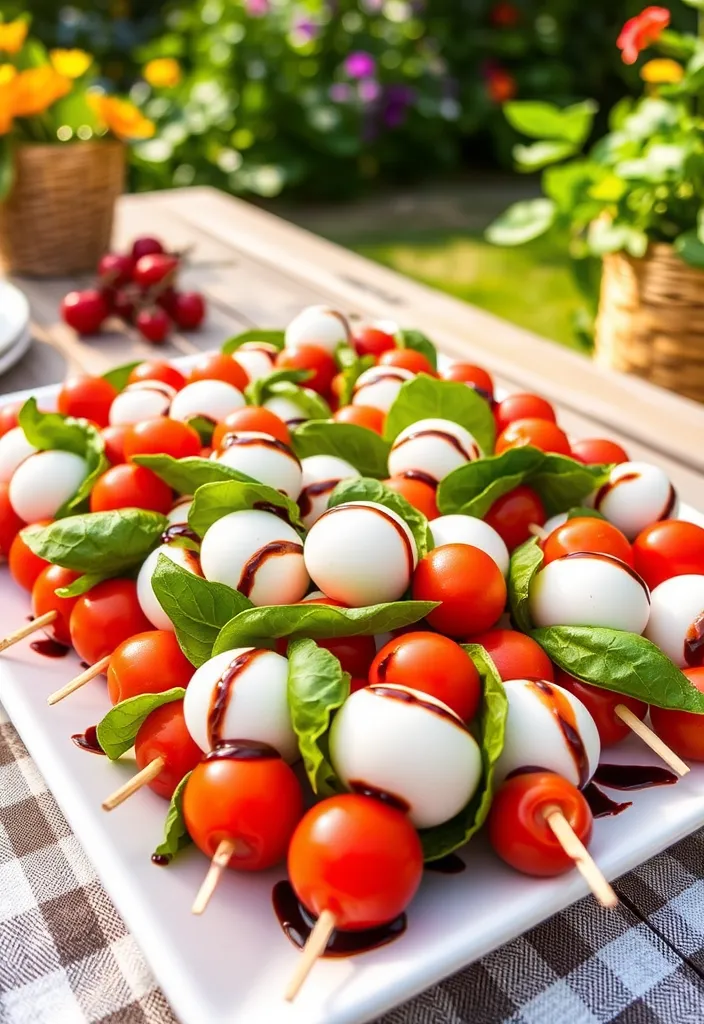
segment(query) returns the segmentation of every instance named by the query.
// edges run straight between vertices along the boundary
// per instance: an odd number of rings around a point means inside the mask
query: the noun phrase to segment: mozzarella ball
[[[222,420],[230,413],[246,405],[244,395],[236,387],[224,381],[213,379],[195,381],[185,386],[176,396],[171,405],[171,418],[182,421],[186,421],[198,417],[202,417],[217,423]]]
[[[343,479],[355,478],[361,475],[350,463],[339,457],[324,454],[306,457],[302,461],[302,486],[298,501],[304,524],[308,530],[314,524],[327,508],[328,499],[336,486]]]
[[[503,574],[507,575],[509,567],[510,557],[506,544],[496,530],[484,521],[475,517],[461,514],[454,514],[438,517],[429,524],[435,547],[448,544],[459,543],[466,544],[481,549],[493,559]]]
[[[503,682],[508,703],[504,748],[495,767],[494,781],[497,788],[511,773],[536,768],[555,772],[580,788],[586,785],[593,775],[598,765],[600,754],[600,740],[596,725],[590,714],[579,699],[555,683],[538,680],[519,679]]]
[[[542,528],[546,534],[549,534],[559,527],[565,524],[569,517],[567,512],[556,514],[548,519],[547,519]],[[582,507],[589,507],[585,505]]]
[[[416,544],[410,529],[397,513],[379,504],[361,501],[342,504],[326,511],[312,527],[306,539],[304,552],[306,568],[315,584],[329,597],[353,608],[399,600],[407,589],[418,560]]]
[[[448,707],[429,695],[401,686],[368,686],[350,695],[336,715],[330,732],[329,747],[331,760],[337,774],[348,788],[359,791],[381,792],[408,808],[409,819],[418,828],[432,827],[450,819],[465,807],[478,787],[482,774],[481,754],[476,741],[457,715]]]
[[[532,581],[529,596],[529,612],[535,627],[562,625],[605,627],[641,634],[646,627],[650,612],[650,595],[645,583],[636,572],[619,559],[607,554],[578,552],[562,556],[549,563],[537,572]]]
[[[193,501],[193,497],[184,497],[177,500],[167,514],[167,518],[169,525],[184,525],[188,523],[188,517]]]
[[[349,344],[351,334],[349,325],[345,316],[336,310],[323,306],[312,306],[305,309],[290,322],[285,333],[285,346],[312,345],[323,349],[332,355],[340,345]]]
[[[284,443],[263,432],[247,431],[238,431],[227,434],[223,440],[220,452],[216,456],[216,461],[251,477],[256,480],[277,490],[294,500],[298,497],[301,489],[302,471],[300,462],[291,449]]]
[[[109,418],[110,425],[118,425],[133,424],[145,420],[149,420],[162,416],[168,416],[172,401],[177,393],[173,387],[160,381],[147,381],[131,384],[122,392],[115,397],[110,407]]]
[[[12,429],[0,438],[0,483],[9,483],[13,475],[20,464],[37,450],[27,439],[21,426]]]
[[[74,453],[60,450],[37,451],[19,465],[9,484],[9,501],[16,514],[27,523],[33,523],[39,520],[55,518],[60,508],[75,495],[89,471],[87,461]]]
[[[257,606],[292,604],[298,602],[305,594],[310,583],[303,559],[303,543],[295,530],[273,513],[254,509],[233,512],[221,518],[206,531],[201,547],[201,566],[206,579],[225,584],[243,593]]]
[[[411,472],[421,473],[437,483],[454,470],[480,457],[480,451],[474,438],[465,428],[451,421],[439,418],[426,418],[418,421],[401,432],[394,441],[388,457],[388,469],[390,477]]]
[[[243,368],[251,382],[267,376],[274,371],[276,358],[278,354],[278,348],[270,343],[248,342],[239,347],[233,354],[234,359]]]
[[[276,750],[286,762],[291,763],[299,758],[297,738],[292,727],[287,698],[288,662],[286,658],[270,650],[250,648],[238,648],[216,655],[196,670],[186,690],[183,707],[186,726],[195,743],[206,753],[229,741],[246,740],[268,744]]]
[[[594,498],[594,507],[610,522],[622,531],[631,542],[647,526],[659,520],[676,517],[678,504],[676,493],[667,475],[659,467],[643,462],[626,462],[614,466],[607,483],[598,490]]]
[[[661,649],[678,667],[697,666],[704,662],[704,575],[684,575],[670,578],[652,590],[650,619],[644,635]]]
[[[402,386],[405,382],[414,378],[415,374],[408,370],[401,367],[384,366],[372,367],[361,374],[355,383],[353,393],[352,404],[357,405],[372,406],[387,414],[395,400]]]
[[[291,399],[280,396],[273,396],[264,401],[263,407],[269,410],[281,419],[287,426],[292,427],[307,422],[309,418],[304,409]]]
[[[152,586],[152,580],[160,555],[163,555],[175,564],[195,575],[202,576],[198,555],[193,551],[172,542],[163,544],[148,555],[141,567],[137,579],[137,598],[143,613],[156,629],[174,631],[173,624],[157,599]]]

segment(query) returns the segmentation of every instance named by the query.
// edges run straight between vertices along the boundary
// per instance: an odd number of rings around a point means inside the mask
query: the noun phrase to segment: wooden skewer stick
[[[337,918],[330,910],[323,910],[309,936],[294,974],[284,994],[285,1000],[289,1002],[294,1000],[316,962],[324,952],[335,928]]]
[[[110,811],[114,809],[125,801],[140,789],[155,779],[162,771],[166,762],[161,755],[154,759],[123,785],[115,791],[103,801],[102,806],[103,810]]]
[[[553,832],[566,854],[573,859],[577,868],[600,904],[605,907],[612,907],[618,903],[618,899],[613,889],[567,820],[560,808],[556,806],[552,806],[545,809],[544,814],[547,824]]]
[[[672,771],[681,777],[685,775],[690,771],[690,767],[649,727],[634,714],[629,708],[622,704],[618,704],[614,709],[615,713],[644,743],[668,765]]]
[[[211,861],[209,870],[197,894],[191,909],[193,914],[199,915],[204,912],[219,882],[223,872],[227,867],[230,859],[236,848],[236,842],[231,839],[222,839]]]
[[[53,623],[57,617],[58,613],[53,610],[35,618],[26,625],[15,631],[0,641],[0,652],[2,652],[33,633]]]
[[[59,702],[100,674],[107,669],[112,655],[108,655],[97,662],[67,684],[62,688],[51,694],[47,699],[47,703],[51,706]]]
[[[538,538],[540,541],[544,541],[549,535],[548,531],[546,531],[543,527],[536,523],[531,523],[528,527],[529,532],[534,536]]]

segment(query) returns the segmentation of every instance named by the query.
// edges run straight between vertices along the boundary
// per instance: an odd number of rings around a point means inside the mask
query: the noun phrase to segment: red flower
[[[628,20],[623,27],[617,41],[617,46],[622,52],[622,61],[627,64],[633,64],[641,52],[658,39],[662,31],[669,25],[671,17],[670,11],[661,7],[651,6],[646,8],[638,15]]]
[[[506,70],[496,65],[486,68],[485,73],[485,82],[487,94],[492,101],[498,104],[511,100],[517,93],[517,83],[514,77]]]
[[[520,11],[508,0],[499,0],[492,9],[490,13],[490,22],[496,27],[506,28],[515,26],[518,22],[520,18]]]

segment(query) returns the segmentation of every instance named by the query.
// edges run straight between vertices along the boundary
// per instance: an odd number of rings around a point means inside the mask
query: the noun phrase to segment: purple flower
[[[262,17],[267,15],[270,10],[270,4],[269,0],[245,0],[245,6],[247,14],[253,17]]]
[[[407,85],[393,85],[388,87],[384,97],[385,103],[383,115],[384,122],[388,128],[395,128],[404,123],[409,108],[415,100],[415,91]]]
[[[358,90],[359,98],[366,103],[371,103],[377,100],[381,93],[381,88],[378,82],[373,79],[365,79],[359,83]]]
[[[305,18],[301,18],[294,21],[293,29],[296,34],[302,38],[309,41],[315,38],[319,32],[319,26],[311,20]]]
[[[376,62],[374,58],[370,53],[363,51],[356,51],[349,54],[344,63],[345,71],[350,78],[357,79],[366,79],[374,76],[376,69]]]
[[[330,86],[329,93],[330,98],[333,102],[340,103],[344,103],[350,100],[352,90],[348,83],[335,83]]]

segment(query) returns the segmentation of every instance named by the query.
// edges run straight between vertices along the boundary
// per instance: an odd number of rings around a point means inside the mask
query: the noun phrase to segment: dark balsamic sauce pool
[[[82,750],[104,756],[105,754],[98,741],[96,726],[89,726],[84,733],[78,733],[71,736],[72,742]]]
[[[452,853],[433,861],[424,864],[424,870],[443,874],[452,875],[461,873],[466,869],[466,865],[460,857]]]
[[[46,639],[36,640],[30,644],[30,648],[36,653],[42,656],[54,659],[66,657],[68,655],[70,648],[51,638],[44,638]]]
[[[595,818],[618,815],[631,806],[631,802],[616,802],[604,793],[600,786],[623,791],[635,791],[665,785],[672,785],[678,781],[677,776],[667,769],[659,766],[641,765],[600,764],[591,781],[584,789],[583,793]]]

